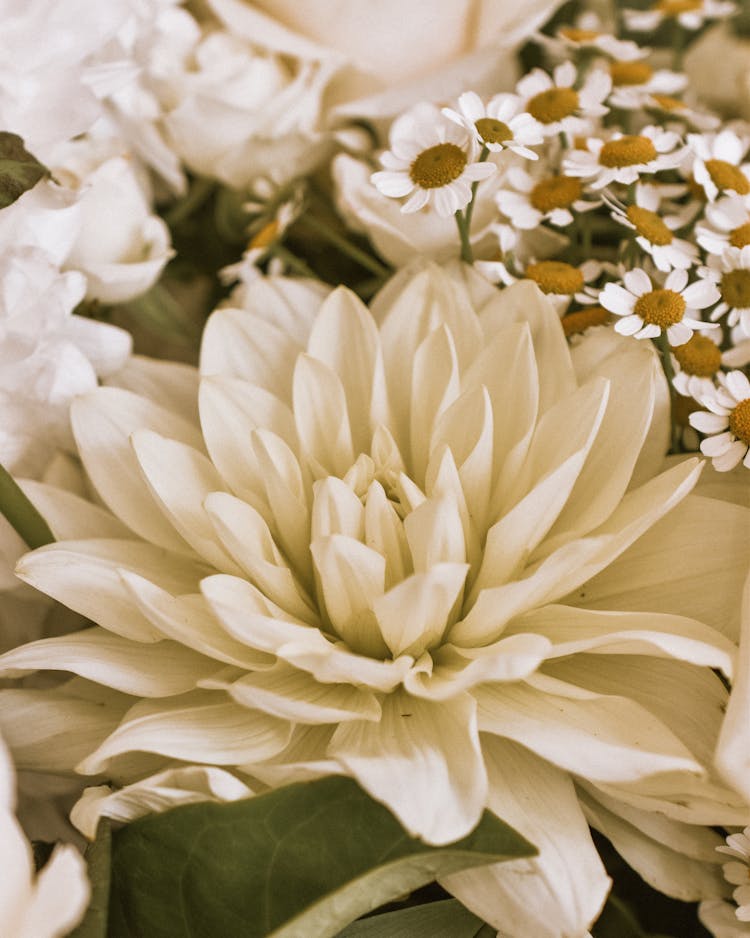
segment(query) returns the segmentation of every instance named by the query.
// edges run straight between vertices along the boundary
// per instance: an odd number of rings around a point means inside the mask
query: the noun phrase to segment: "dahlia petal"
[[[302,781],[309,781],[319,778],[346,774],[342,766],[327,755],[327,749],[331,739],[334,727],[330,725],[299,725],[295,727],[289,743],[279,754],[262,763],[251,766],[252,775],[264,783],[275,787]]]
[[[404,526],[393,505],[387,497],[381,484],[374,480],[368,489],[365,504],[365,544],[382,554],[386,562],[385,584],[387,589],[401,581],[413,571],[411,555],[404,531]]]
[[[480,750],[474,701],[465,693],[441,704],[423,701],[401,692],[392,694],[383,701],[383,715],[379,723],[344,723],[335,730],[329,751],[357,780],[372,797],[386,805],[396,816],[409,833],[435,845],[449,843],[466,835],[478,822],[486,803],[487,777]]]
[[[460,379],[456,349],[450,328],[443,324],[422,341],[416,351],[411,370],[410,433],[413,476],[418,483],[423,479],[430,451],[430,445],[435,425],[439,417],[457,398],[460,392]]]
[[[715,760],[722,777],[747,799],[750,795],[750,724],[747,719],[748,700],[750,693],[750,575],[745,581],[742,598],[741,630],[739,637],[739,657],[737,671],[717,746]]]
[[[343,476],[354,461],[354,457],[347,402],[344,387],[338,375],[327,365],[315,358],[303,354],[298,357],[294,372],[293,390],[294,414],[300,443],[309,460],[322,468],[324,474]]]
[[[539,855],[524,861],[510,861],[446,877],[440,882],[466,906],[510,938],[562,938],[585,933],[599,913],[610,887],[610,881],[593,843],[573,785],[568,776],[522,747],[507,740],[483,737],[482,746],[489,775],[488,808],[537,846]]]
[[[686,771],[700,774],[702,770],[689,751],[669,729],[644,708],[628,698],[590,693],[577,699],[556,695],[520,683],[495,687],[489,683],[476,688],[472,692],[477,701],[480,731],[514,740],[555,765],[593,781],[614,782],[634,781],[659,772]]]
[[[102,383],[107,385],[122,388],[153,401],[158,401],[169,410],[177,414],[187,421],[197,423],[196,399],[200,374],[194,366],[181,363],[150,358],[139,355],[131,355],[123,367]]]
[[[67,490],[33,480],[22,480],[17,480],[20,487],[47,523],[56,541],[96,538],[128,538],[131,534],[122,522],[105,509]]]
[[[347,483],[333,476],[314,482],[313,491],[313,504],[311,516],[311,541],[333,534],[343,534],[357,540],[364,540],[365,514],[362,503],[353,490]]]
[[[16,921],[20,929],[13,932],[17,938],[52,938],[66,933],[80,922],[85,912],[91,892],[86,872],[86,865],[79,851],[73,846],[57,845],[49,859],[37,876],[23,914],[23,921]]]
[[[461,518],[458,508],[454,500],[446,498],[429,498],[407,515],[403,522],[405,534],[410,551],[414,570],[419,573],[429,572],[436,564],[445,563],[463,564],[466,559],[466,548]]]

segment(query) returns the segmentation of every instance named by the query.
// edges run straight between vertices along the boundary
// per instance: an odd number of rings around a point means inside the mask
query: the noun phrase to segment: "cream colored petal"
[[[390,695],[383,700],[383,715],[379,723],[343,723],[334,734],[329,751],[357,780],[372,797],[386,805],[396,816],[409,833],[435,845],[449,843],[466,835],[477,823],[486,804],[487,778],[479,744],[474,703],[468,695],[461,695],[447,702],[435,703],[419,700],[401,692]]]
[[[700,773],[701,768],[685,747],[669,729],[645,709],[628,698],[590,694],[585,698],[577,699],[541,692],[526,684],[481,685],[472,691],[477,700],[480,730],[499,736],[515,740],[554,764],[589,779],[603,782],[628,781],[671,770],[685,770]]]
[[[411,393],[409,417],[409,436],[412,468],[411,475],[419,483],[424,477],[432,445],[433,433],[437,420],[459,396],[460,385],[458,361],[454,338],[447,326],[442,325],[424,339],[417,347],[411,369]]]
[[[63,938],[83,917],[90,898],[90,888],[86,873],[86,865],[79,851],[72,846],[58,845],[37,877],[32,889],[30,900],[24,911],[22,918],[14,927],[13,938]]]
[[[347,402],[344,388],[337,374],[321,361],[308,355],[300,355],[295,365],[293,384],[294,416],[301,447],[311,465],[314,474],[321,476],[327,474],[343,476],[353,463],[354,455]]]
[[[127,538],[131,536],[127,527],[109,512],[87,500],[61,488],[31,480],[17,480],[20,487],[48,524],[56,541],[95,538]]]
[[[125,389],[160,404],[183,418],[198,425],[196,401],[199,384],[199,372],[194,366],[181,363],[146,357],[141,355],[131,355],[122,369],[104,380],[103,384]]]
[[[129,441],[130,433],[140,429],[148,429],[200,449],[203,441],[196,428],[173,413],[132,393],[116,388],[100,388],[90,394],[76,399],[71,407],[71,421],[83,464],[99,494],[112,512],[137,534],[162,547],[185,553],[193,553],[157,507],[141,474]]]
[[[413,564],[402,521],[379,482],[373,481],[368,489],[365,504],[365,544],[382,554],[386,562],[385,585],[387,589],[400,582],[413,571]]]
[[[324,777],[347,774],[342,766],[326,754],[335,727],[328,725],[297,725],[294,730],[288,746],[276,756],[262,763],[239,768],[243,771],[246,767],[248,772],[265,784],[276,787],[301,781],[305,782]]]
[[[454,500],[447,498],[429,498],[405,517],[403,526],[411,555],[414,570],[418,573],[427,572],[437,564],[444,563],[462,564],[466,559],[466,550],[461,516]]]
[[[121,580],[120,571],[125,570],[156,579],[168,592],[181,593],[196,592],[198,581],[209,572],[206,568],[142,541],[104,540],[71,541],[48,545],[24,556],[18,564],[17,574],[21,579],[106,629],[135,641],[153,643],[160,636],[139,610]]]
[[[306,278],[279,276],[266,276],[255,278],[244,287],[243,304],[254,316],[278,326],[285,334],[290,336],[303,347],[306,345],[320,305],[330,292],[330,287],[320,281]]]
[[[97,774],[104,771],[112,758],[123,753],[135,752],[151,752],[186,761],[204,762],[217,765],[232,765],[264,759],[280,751],[287,743],[291,729],[288,723],[257,711],[250,711],[232,702],[227,702],[224,694],[197,691],[168,701],[140,701],[125,714],[121,723],[98,747],[76,767],[81,774]]]
[[[540,854],[535,858],[487,866],[445,878],[441,883],[465,905],[510,938],[566,938],[585,934],[598,915],[609,891],[610,881],[592,841],[572,783],[567,775],[515,743],[483,736],[482,745],[489,776],[488,808],[537,846]]]
[[[342,534],[357,540],[364,540],[365,511],[361,501],[347,483],[335,477],[331,476],[313,483],[313,503],[311,519],[311,541],[334,534]]]

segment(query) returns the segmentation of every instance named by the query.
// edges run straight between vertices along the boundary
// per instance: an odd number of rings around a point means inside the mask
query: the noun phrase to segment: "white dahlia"
[[[22,646],[0,659],[8,676],[39,668],[71,671],[76,677],[52,690],[0,690],[0,724],[14,728],[13,746],[24,765],[104,776],[113,788],[137,784],[138,811],[189,798],[190,772],[175,780],[167,771],[188,764],[222,770],[214,779],[195,772],[203,797],[237,797],[226,772],[252,789],[333,773],[351,775],[413,834],[437,845],[465,836],[488,807],[538,845],[539,857],[449,877],[445,884],[467,905],[513,938],[556,938],[584,933],[601,908],[610,884],[590,837],[587,817],[658,887],[690,899],[721,895],[721,873],[702,862],[716,844],[697,824],[740,824],[743,803],[712,776],[709,766],[728,693],[713,669],[731,672],[737,623],[732,621],[744,571],[745,507],[688,495],[701,468],[694,458],[659,474],[666,431],[656,386],[663,380],[653,349],[604,330],[570,350],[552,304],[528,281],[497,292],[475,310],[476,282],[432,267],[396,276],[368,309],[345,288],[326,297],[298,282],[277,278],[248,286],[247,309],[219,309],[206,327],[201,358],[200,425],[123,389],[102,388],[76,401],[73,420],[80,456],[106,510],[39,484],[26,486],[59,540],[23,558],[18,576],[98,623],[79,633]],[[107,794],[99,790],[79,813],[90,827],[94,802],[107,811]],[[708,542],[713,549],[686,557],[683,544]]]

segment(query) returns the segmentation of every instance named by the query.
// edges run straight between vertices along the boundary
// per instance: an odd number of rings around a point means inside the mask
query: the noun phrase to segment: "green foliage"
[[[16,134],[5,131],[0,131],[0,209],[7,207],[17,200],[23,193],[32,188],[40,179],[49,174],[47,168],[25,149],[23,139]]]
[[[6,469],[0,463],[0,511],[19,535],[30,548],[34,549],[54,541],[54,537],[48,525]]]
[[[478,933],[484,928],[482,921],[470,912],[455,899],[451,899],[417,906],[399,911],[378,915],[355,922],[338,934],[337,938],[477,938]]]
[[[97,830],[96,838],[88,847],[85,855],[92,892],[90,904],[83,920],[68,938],[106,938],[109,903],[111,868],[111,824],[107,818],[100,820]]]

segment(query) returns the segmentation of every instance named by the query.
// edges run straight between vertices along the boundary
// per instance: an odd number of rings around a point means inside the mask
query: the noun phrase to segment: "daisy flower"
[[[621,61],[633,61],[649,55],[650,49],[640,46],[632,40],[621,40],[603,30],[601,20],[596,13],[588,12],[577,18],[575,26],[568,25],[560,27],[553,37],[538,33],[532,38],[554,54],[569,59],[572,53],[595,51],[609,56],[613,59]]]
[[[589,297],[583,293],[586,283],[595,280],[601,272],[601,264],[596,261],[588,261],[578,266],[557,260],[530,260],[522,272],[517,273],[501,262],[495,262],[496,274],[496,281],[509,286],[523,279],[532,280],[551,301],[558,314],[562,316],[574,298],[583,303],[590,302]]]
[[[526,230],[536,229],[544,220],[557,227],[565,227],[574,221],[574,211],[579,213],[597,208],[601,203],[600,199],[590,200],[583,197],[584,192],[581,180],[573,177],[555,174],[533,176],[520,167],[511,167],[507,172],[505,178],[512,188],[498,189],[495,200],[501,212],[509,218],[515,227]]]
[[[699,401],[707,394],[712,393],[717,376],[720,372],[723,358],[720,346],[707,336],[696,331],[686,343],[671,349],[671,353],[674,376],[672,383],[679,394]]]
[[[602,116],[610,110],[603,104],[611,89],[611,78],[603,69],[594,69],[588,73],[579,91],[574,86],[578,78],[578,72],[572,63],[566,62],[557,66],[551,76],[541,69],[534,69],[517,83],[516,90],[523,102],[523,109],[542,125],[542,131],[545,137],[563,132],[572,135],[582,132],[588,127],[585,119]]]
[[[683,239],[676,238],[673,233],[685,223],[680,215],[662,216],[658,213],[661,200],[659,187],[639,183],[636,187],[635,202],[627,207],[613,199],[606,199],[612,209],[611,216],[614,220],[635,232],[635,242],[653,258],[654,263],[660,271],[667,272],[674,268],[687,270],[698,260],[698,250],[694,244]]]
[[[615,324],[615,330],[624,335],[634,335],[637,339],[656,338],[664,331],[671,346],[680,346],[687,342],[695,330],[705,329],[708,324],[691,314],[695,311],[708,307],[718,300],[718,291],[710,281],[700,280],[687,286],[688,274],[683,270],[674,270],[668,276],[663,287],[653,284],[648,274],[641,268],[634,268],[626,273],[623,278],[624,285],[610,282],[599,295],[601,305],[622,318]]]
[[[687,141],[689,152],[693,152],[692,174],[695,182],[703,188],[706,198],[711,202],[715,201],[720,193],[732,192],[742,196],[750,195],[750,164],[742,162],[748,148],[748,139],[742,139],[731,130],[726,129],[716,134],[688,134]]]
[[[623,13],[627,29],[636,32],[651,32],[667,19],[674,19],[684,28],[690,30],[700,29],[707,21],[725,18],[734,14],[737,9],[736,4],[727,0],[656,0],[649,10],[625,9]]]
[[[698,268],[699,276],[718,285],[721,301],[712,312],[711,319],[715,321],[727,314],[730,328],[738,325],[745,335],[750,336],[750,245],[740,248],[728,247],[721,256],[711,255],[708,259],[708,265]]]
[[[462,94],[458,100],[459,111],[443,107],[442,112],[447,118],[468,131],[479,145],[486,147],[490,152],[499,152],[507,148],[520,156],[528,159],[537,160],[539,155],[528,148],[543,143],[543,134],[540,125],[531,115],[524,111],[520,99],[514,94],[499,94],[493,97],[486,106],[477,93],[469,91]]]
[[[652,174],[662,170],[676,167],[682,158],[683,149],[675,150],[681,140],[676,133],[663,130],[656,126],[647,126],[637,135],[624,135],[618,132],[605,141],[597,137],[589,137],[586,141],[586,148],[571,150],[563,162],[564,173],[572,176],[591,177],[589,184],[593,189],[601,189],[615,181],[627,185],[637,181],[642,174]]]
[[[664,120],[680,119],[702,131],[710,131],[715,129],[721,122],[718,116],[707,111],[699,110],[680,99],[668,94],[657,92],[652,92],[644,97],[641,106],[650,111],[654,111]]]
[[[654,70],[648,63],[641,61],[631,61],[625,62],[615,61],[610,64],[609,70],[613,85],[613,89],[608,102],[619,108],[631,110],[641,108],[648,97],[653,94],[661,94],[672,95],[685,89],[689,80],[685,74],[665,69]]]
[[[703,454],[711,458],[714,469],[721,472],[732,470],[741,462],[750,469],[750,381],[742,371],[735,370],[719,376],[719,386],[714,388],[711,394],[704,395],[701,402],[707,410],[693,413],[690,417],[690,424],[702,433],[710,435],[702,441],[700,448]],[[750,905],[750,889],[742,900]],[[750,921],[750,906],[747,914]]]
[[[468,146],[467,131],[444,119],[433,124],[414,120],[395,122],[391,137],[391,149],[382,154],[380,160],[385,170],[372,174],[371,181],[382,194],[395,198],[409,197],[400,210],[404,213],[412,213],[432,204],[439,216],[448,217],[466,206],[471,199],[471,184],[491,176],[496,168],[492,162],[475,162],[472,158],[474,147]]]
[[[750,244],[750,211],[741,197],[735,196],[727,196],[705,206],[705,220],[709,225],[697,224],[695,230],[697,243],[711,254],[721,256],[727,247],[742,249]]]

